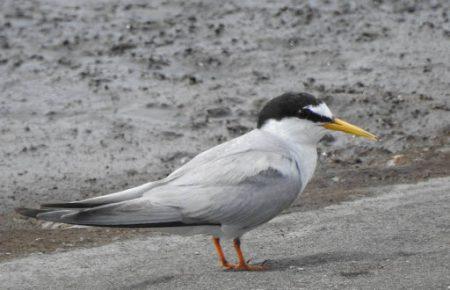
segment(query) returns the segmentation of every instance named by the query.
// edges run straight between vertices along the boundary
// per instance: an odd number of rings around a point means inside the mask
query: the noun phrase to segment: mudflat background
[[[376,194],[373,188],[400,183],[411,183],[450,175],[450,42],[449,1],[239,1],[218,2],[214,1],[75,1],[4,1],[0,3],[0,261],[8,261],[34,253],[64,252],[74,248],[98,246],[113,241],[153,235],[143,230],[76,229],[21,218],[12,210],[18,206],[35,206],[42,202],[74,200],[113,192],[163,177],[201,151],[253,129],[258,111],[267,100],[288,91],[307,91],[324,99],[335,114],[380,136],[382,141],[374,143],[336,133],[326,137],[319,147],[320,161],[316,176],[290,212],[307,212],[338,203]]]

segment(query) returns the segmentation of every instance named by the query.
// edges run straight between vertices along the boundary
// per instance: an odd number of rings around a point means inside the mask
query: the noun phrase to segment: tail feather
[[[53,207],[76,208],[86,208],[121,202],[136,199],[141,197],[147,192],[151,189],[159,184],[158,182],[151,182],[133,188],[118,192],[96,197],[90,198],[84,200],[66,203],[52,203],[45,205],[48,207]]]
[[[200,221],[194,220],[184,221],[180,208],[160,204],[143,197],[145,192],[156,186],[158,182],[144,184],[141,186],[120,192],[98,197],[73,202],[63,203],[50,203],[41,205],[41,209],[23,208],[17,208],[16,211],[24,216],[49,221],[71,224],[106,227],[136,227],[165,228],[169,227],[219,225],[208,221]]]
[[[40,209],[20,208],[16,209],[17,212],[25,216],[43,220],[64,223],[90,226],[107,227],[140,228],[161,228],[191,226],[216,226],[219,224],[201,221],[191,221],[187,222],[183,220],[182,215],[179,209],[174,207],[160,205],[144,200],[133,200],[129,201],[98,206],[90,208],[69,208],[62,204],[61,208],[44,208]]]
[[[108,204],[109,203],[97,203],[79,202],[70,202],[66,203],[50,203],[42,204],[41,206],[42,208],[55,209],[76,209],[91,208]]]
[[[23,208],[16,208],[15,211],[20,214],[24,216],[33,218],[37,218],[37,215],[51,211],[52,210],[45,209],[41,209]]]
[[[84,209],[91,208],[101,206],[109,204],[117,203],[142,197],[145,192],[158,185],[158,182],[150,182],[133,188],[118,192],[96,197],[85,199],[80,201],[76,201],[63,203],[49,203],[40,205],[42,208],[69,209]]]
[[[166,223],[181,222],[182,219],[180,211],[176,208],[166,206],[156,205],[148,201],[140,200],[133,200],[129,201],[116,203],[84,209],[69,209],[52,211],[40,214],[37,217],[42,219],[53,220],[65,223],[85,225],[112,226],[116,226],[134,224],[151,224]]]

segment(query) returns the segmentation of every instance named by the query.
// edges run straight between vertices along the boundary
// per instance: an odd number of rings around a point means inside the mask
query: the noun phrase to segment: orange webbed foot
[[[227,270],[231,270],[234,269],[235,265],[227,262],[225,261],[226,262],[221,262],[220,265],[223,269]]]
[[[249,264],[250,260],[249,260],[245,263],[231,264],[227,265],[230,266],[226,268],[227,270],[242,271],[263,271],[268,270],[271,268],[269,266],[265,264],[267,261],[268,260],[264,260],[261,264]]]
[[[238,271],[264,271],[269,269],[269,267],[268,266],[263,264],[259,265],[254,265],[245,263],[243,264],[242,264],[233,265],[232,271],[233,270]]]
[[[220,266],[226,270],[237,271],[262,271],[270,269],[265,263],[266,261],[260,264],[249,264],[249,261],[246,262],[240,247],[240,240],[237,238],[233,240],[233,244],[237,254],[239,262],[236,264],[232,264],[227,261],[223,252],[222,248],[220,244],[220,239],[216,237],[213,237],[213,242],[219,257]]]

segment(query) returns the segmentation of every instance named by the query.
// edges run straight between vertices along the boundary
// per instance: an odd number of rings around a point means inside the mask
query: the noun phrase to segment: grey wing
[[[299,176],[298,168],[294,159],[279,153],[260,151],[245,151],[226,156],[198,165],[195,170],[187,171],[176,179],[152,188],[140,197],[130,200],[83,209],[45,209],[34,211],[25,211],[21,214],[47,220],[73,224],[103,226],[138,227],[165,227],[194,225],[221,225],[232,226],[240,229],[251,228],[267,221],[274,217],[293,202],[300,191],[302,186]]]
[[[173,206],[180,209],[184,221],[188,223],[191,221],[232,226],[240,228],[250,228],[263,223],[273,218],[294,201],[302,187],[299,171],[295,159],[290,157],[286,152],[280,149],[279,152],[272,152],[253,150],[234,153],[211,161],[198,164],[195,170],[185,171],[183,175],[163,186],[152,190],[143,197],[168,206]]]
[[[39,209],[31,211],[30,209],[21,209],[23,214],[40,219],[71,224],[94,226],[125,227],[159,227],[182,226],[181,212],[177,208],[168,206],[162,206],[150,201],[139,198],[132,200],[104,205],[85,209]]]
[[[247,134],[202,153],[165,179],[122,192],[74,203],[47,205],[42,209],[17,209],[24,215],[48,220],[75,224],[105,226],[142,226],[155,227],[197,225],[216,225],[221,224],[234,225],[241,228],[255,226],[272,218],[293,201],[301,189],[301,182],[297,164],[283,144],[259,131],[253,131]]]
[[[151,182],[132,188],[118,192],[113,193],[101,196],[90,198],[82,200],[63,203],[52,203],[42,204],[41,207],[50,208],[88,208],[110,204],[136,199],[142,197],[144,193],[149,191],[150,189],[159,185],[158,181],[154,182]]]
[[[223,158],[228,158],[236,154],[241,154],[245,152],[253,152],[255,151],[281,154],[290,157],[289,150],[286,145],[286,144],[269,133],[263,131],[258,129],[255,129],[239,137],[213,147],[197,155],[191,160],[173,172],[163,181],[166,182],[172,181],[186,174],[189,174],[206,164],[214,162]]]

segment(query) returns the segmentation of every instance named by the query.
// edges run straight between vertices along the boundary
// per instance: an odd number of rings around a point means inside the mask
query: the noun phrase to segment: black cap
[[[322,122],[324,123],[333,121],[330,117],[318,114],[307,108],[308,106],[315,107],[323,103],[323,102],[312,95],[308,93],[300,92],[302,93],[296,93],[288,92],[269,101],[260,112],[258,119],[257,127],[261,128],[269,119],[280,120],[284,118],[291,117],[309,120],[313,122]]]

